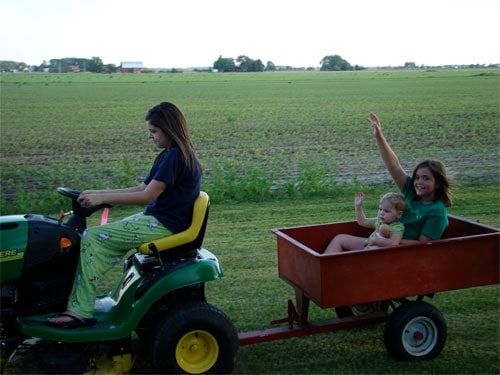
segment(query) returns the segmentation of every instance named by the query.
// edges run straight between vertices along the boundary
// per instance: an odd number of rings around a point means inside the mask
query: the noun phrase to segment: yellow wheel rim
[[[177,363],[183,371],[193,374],[199,374],[208,371],[217,361],[219,354],[219,346],[214,336],[209,332],[202,330],[194,330],[185,334],[178,342],[175,353]]]

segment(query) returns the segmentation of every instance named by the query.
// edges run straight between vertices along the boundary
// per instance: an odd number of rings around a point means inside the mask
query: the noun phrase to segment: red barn
[[[124,73],[139,73],[143,72],[144,68],[144,66],[142,62],[121,62],[120,67],[119,65],[118,71]]]

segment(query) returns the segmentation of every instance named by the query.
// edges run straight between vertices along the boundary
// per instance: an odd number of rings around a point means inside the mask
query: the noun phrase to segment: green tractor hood
[[[0,283],[17,279],[20,277],[23,267],[28,239],[28,220],[22,215],[11,215],[0,217]]]

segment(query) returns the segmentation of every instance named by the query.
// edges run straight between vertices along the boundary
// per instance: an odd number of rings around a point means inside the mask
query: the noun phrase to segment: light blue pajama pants
[[[88,228],[82,235],[79,265],[77,271],[72,291],[69,298],[67,309],[87,319],[93,316],[97,285],[103,276],[115,265],[121,262],[128,251],[146,242],[155,240],[173,234],[170,230],[163,226],[155,217],[139,213],[110,224]]]

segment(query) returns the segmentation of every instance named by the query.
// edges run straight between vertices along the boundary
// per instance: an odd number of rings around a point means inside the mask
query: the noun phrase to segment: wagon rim
[[[406,324],[402,332],[402,342],[405,349],[409,354],[417,357],[424,356],[433,350],[437,343],[438,335],[438,329],[434,322],[429,318],[424,316],[420,316],[412,319]]]

